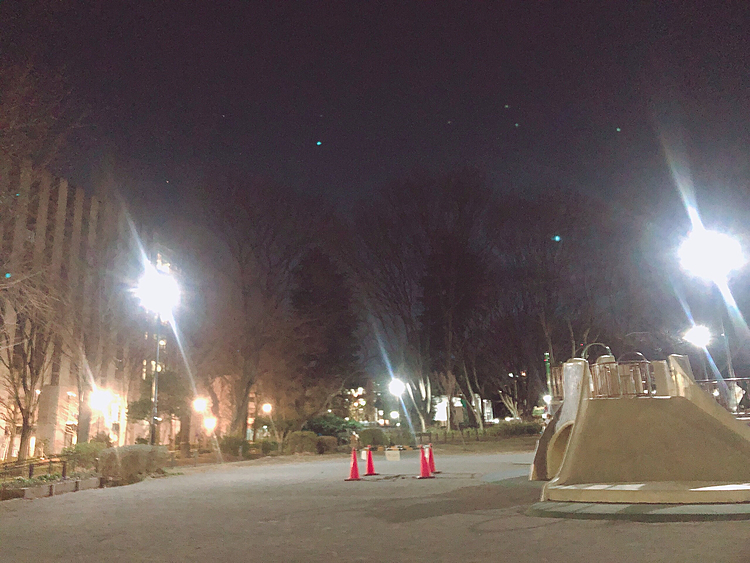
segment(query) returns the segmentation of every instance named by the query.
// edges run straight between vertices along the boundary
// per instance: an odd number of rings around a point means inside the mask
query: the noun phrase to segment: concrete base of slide
[[[543,489],[542,500],[587,502],[680,503],[750,502],[750,429],[710,399],[694,401],[682,396],[672,397],[644,397],[590,398],[583,399],[559,474]]]

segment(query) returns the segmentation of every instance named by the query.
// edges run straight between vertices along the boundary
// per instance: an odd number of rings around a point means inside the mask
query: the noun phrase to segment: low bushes
[[[416,446],[416,438],[410,431],[405,428],[396,428],[388,431],[387,436],[390,446],[402,445],[407,446]]]
[[[260,442],[261,449],[262,455],[269,455],[270,453],[278,451],[278,443],[273,440],[265,439]]]
[[[308,431],[296,431],[290,433],[288,436],[284,447],[285,453],[317,453],[317,447],[318,437],[314,432]]]
[[[335,436],[340,444],[348,443],[350,434],[360,430],[363,425],[353,420],[348,420],[331,413],[327,413],[307,421],[303,429],[311,431],[320,436]]]
[[[485,435],[500,437],[507,437],[539,434],[542,429],[542,424],[538,422],[508,421],[510,422],[503,422],[485,429]]]
[[[104,449],[99,455],[99,471],[102,476],[112,480],[118,484],[128,484],[138,482],[150,474],[162,471],[168,460],[168,451],[166,447],[145,445],[140,444]]]
[[[240,447],[242,447],[243,455],[247,454],[250,450],[251,447],[249,442],[238,436],[225,435],[219,439],[219,447],[221,452],[238,457],[240,454]]]
[[[339,444],[338,438],[335,436],[319,436],[316,445],[318,454],[324,454],[329,453],[336,452]]]
[[[61,456],[67,459],[72,466],[70,469],[74,467],[85,469],[97,467],[97,459],[102,451],[108,448],[107,444],[102,441],[92,441],[88,442],[78,443],[73,446],[67,447],[62,450]]]
[[[296,431],[289,434],[286,439],[284,447],[284,453],[292,454],[309,453],[325,454],[326,453],[336,452],[338,447],[338,439],[334,436],[319,436],[312,432],[308,431]]]
[[[362,446],[386,446],[391,443],[381,428],[369,428],[361,431],[359,434],[359,441]]]

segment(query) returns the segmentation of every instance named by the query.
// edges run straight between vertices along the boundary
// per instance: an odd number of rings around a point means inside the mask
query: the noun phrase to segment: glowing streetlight
[[[210,433],[212,433],[215,429],[217,425],[217,419],[214,417],[206,417],[203,421],[203,426],[206,431]]]
[[[269,403],[264,403],[261,408],[263,413],[268,414],[269,414],[272,412],[273,408],[271,404]]]
[[[400,415],[398,411],[391,411],[390,414],[390,418],[396,420],[400,418]]]
[[[202,413],[206,411],[208,407],[208,400],[205,398],[197,398],[192,402],[193,408],[196,412]]]
[[[696,325],[686,331],[683,337],[689,343],[699,348],[706,348],[711,341],[712,336],[710,331],[706,326],[700,325]]]
[[[713,282],[718,287],[720,292],[728,291],[727,281],[731,272],[742,267],[746,262],[740,243],[735,239],[726,234],[708,230],[694,221],[695,227],[682,244],[678,252],[682,268],[691,274]],[[730,345],[727,334],[724,329],[723,314],[720,309],[721,321],[721,333],[723,338],[727,361],[727,367],[730,378],[735,378]],[[705,346],[701,346],[705,351]]]
[[[731,272],[742,267],[746,262],[740,243],[731,236],[699,227],[693,230],[683,242],[679,249],[678,254],[682,266],[689,274],[720,284],[726,282]]]
[[[405,392],[406,388],[405,383],[398,379],[392,379],[388,386],[390,393],[395,396],[399,397]]]
[[[146,309],[155,313],[165,320],[171,320],[174,308],[179,304],[180,296],[180,291],[179,286],[174,278],[165,272],[160,271],[150,263],[145,264],[145,270],[135,290],[135,294]]]
[[[162,319],[170,321],[173,319],[173,309],[179,304],[180,292],[179,287],[174,278],[165,272],[160,271],[152,264],[148,262],[144,265],[145,270],[135,290],[135,294],[146,309],[157,314],[156,347],[156,352],[152,385],[152,414],[150,424],[150,444],[154,445],[156,441],[156,429],[158,401],[158,374],[160,370],[159,361],[159,354],[161,346],[161,339],[159,335]]]
[[[89,399],[89,403],[92,409],[104,413],[109,409],[113,401],[113,394],[108,390],[96,388],[91,393]]]
[[[544,400],[545,404],[550,405],[552,401],[552,396],[548,394],[545,394],[543,397],[543,402]]]

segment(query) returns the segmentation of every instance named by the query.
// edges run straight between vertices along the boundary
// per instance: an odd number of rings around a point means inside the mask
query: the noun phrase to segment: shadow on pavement
[[[529,481],[525,476],[491,483],[460,488],[447,493],[432,495],[415,499],[396,499],[369,512],[370,516],[392,523],[402,523],[452,514],[466,514],[479,511],[505,509],[520,506],[524,509],[538,501],[543,483]]]

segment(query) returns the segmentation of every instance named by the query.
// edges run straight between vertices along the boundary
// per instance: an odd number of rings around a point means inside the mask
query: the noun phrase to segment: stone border
[[[532,516],[558,518],[618,520],[646,522],[674,522],[697,521],[750,520],[750,503],[702,504],[624,504],[545,501],[532,505],[525,514]]]
[[[16,498],[23,498],[29,500],[48,497],[70,492],[75,492],[83,490],[99,488],[103,487],[104,481],[102,477],[90,477],[88,478],[62,481],[60,482],[18,489],[23,494]]]

